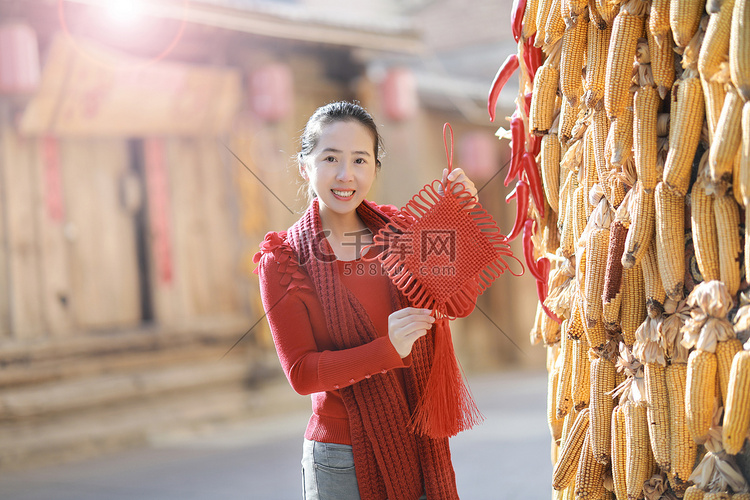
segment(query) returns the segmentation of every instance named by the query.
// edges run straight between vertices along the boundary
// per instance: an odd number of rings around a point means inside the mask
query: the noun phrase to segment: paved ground
[[[291,500],[301,498],[300,460],[302,436],[309,412],[302,397],[299,409],[281,415],[259,418],[202,436],[167,436],[147,448],[117,453],[81,462],[32,469],[21,472],[0,474],[0,499],[5,500],[270,500]],[[480,375],[470,377],[470,385],[478,405],[487,419],[483,424],[452,439],[451,444],[459,491],[463,500],[550,499],[550,447],[545,414],[546,373],[540,372],[512,372]]]

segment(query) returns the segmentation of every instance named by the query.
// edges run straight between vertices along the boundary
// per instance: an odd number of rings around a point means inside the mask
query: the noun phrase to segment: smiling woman
[[[281,364],[291,385],[300,394],[312,394],[313,412],[306,429],[302,463],[305,499],[383,499],[458,498],[447,436],[431,437],[414,429],[412,413],[422,398],[433,365],[434,335],[428,335],[436,321],[430,309],[411,307],[407,298],[397,289],[370,250],[365,250],[379,231],[404,215],[391,206],[381,206],[365,200],[380,167],[380,137],[371,115],[356,103],[339,102],[320,107],[310,118],[303,133],[298,158],[300,175],[306,180],[312,200],[305,214],[288,231],[269,233],[256,256],[262,298]],[[444,172],[443,179],[462,184],[473,197],[477,190],[460,168]]]

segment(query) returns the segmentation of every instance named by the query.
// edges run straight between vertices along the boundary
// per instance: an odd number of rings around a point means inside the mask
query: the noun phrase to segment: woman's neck
[[[323,231],[336,256],[340,260],[354,260],[361,257],[361,252],[363,247],[372,243],[372,235],[365,224],[359,217],[355,211],[345,214],[334,213],[322,204],[319,208],[319,214]]]

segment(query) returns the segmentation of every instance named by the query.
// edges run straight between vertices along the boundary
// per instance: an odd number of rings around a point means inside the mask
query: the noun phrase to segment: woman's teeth
[[[347,191],[343,191],[332,189],[332,192],[336,195],[344,198],[352,196],[355,192],[353,190]]]

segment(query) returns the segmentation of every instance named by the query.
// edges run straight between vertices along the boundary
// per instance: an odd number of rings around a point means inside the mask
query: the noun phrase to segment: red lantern
[[[293,100],[293,76],[292,71],[288,65],[280,63],[272,63],[258,69],[251,74],[250,81],[251,108],[255,114],[265,121],[274,122],[279,121],[289,116],[292,110]]]
[[[488,179],[497,172],[499,165],[499,151],[497,139],[489,132],[477,131],[465,133],[460,140],[458,147],[458,163],[466,172],[469,177],[479,179]]]
[[[411,70],[403,67],[396,67],[388,70],[381,87],[384,113],[388,119],[396,121],[402,121],[413,117],[418,108],[418,100],[416,84],[416,80]]]
[[[35,32],[29,25],[18,22],[13,22],[0,25],[0,94],[26,94],[34,92],[38,87],[40,79],[40,72],[38,46]]]

